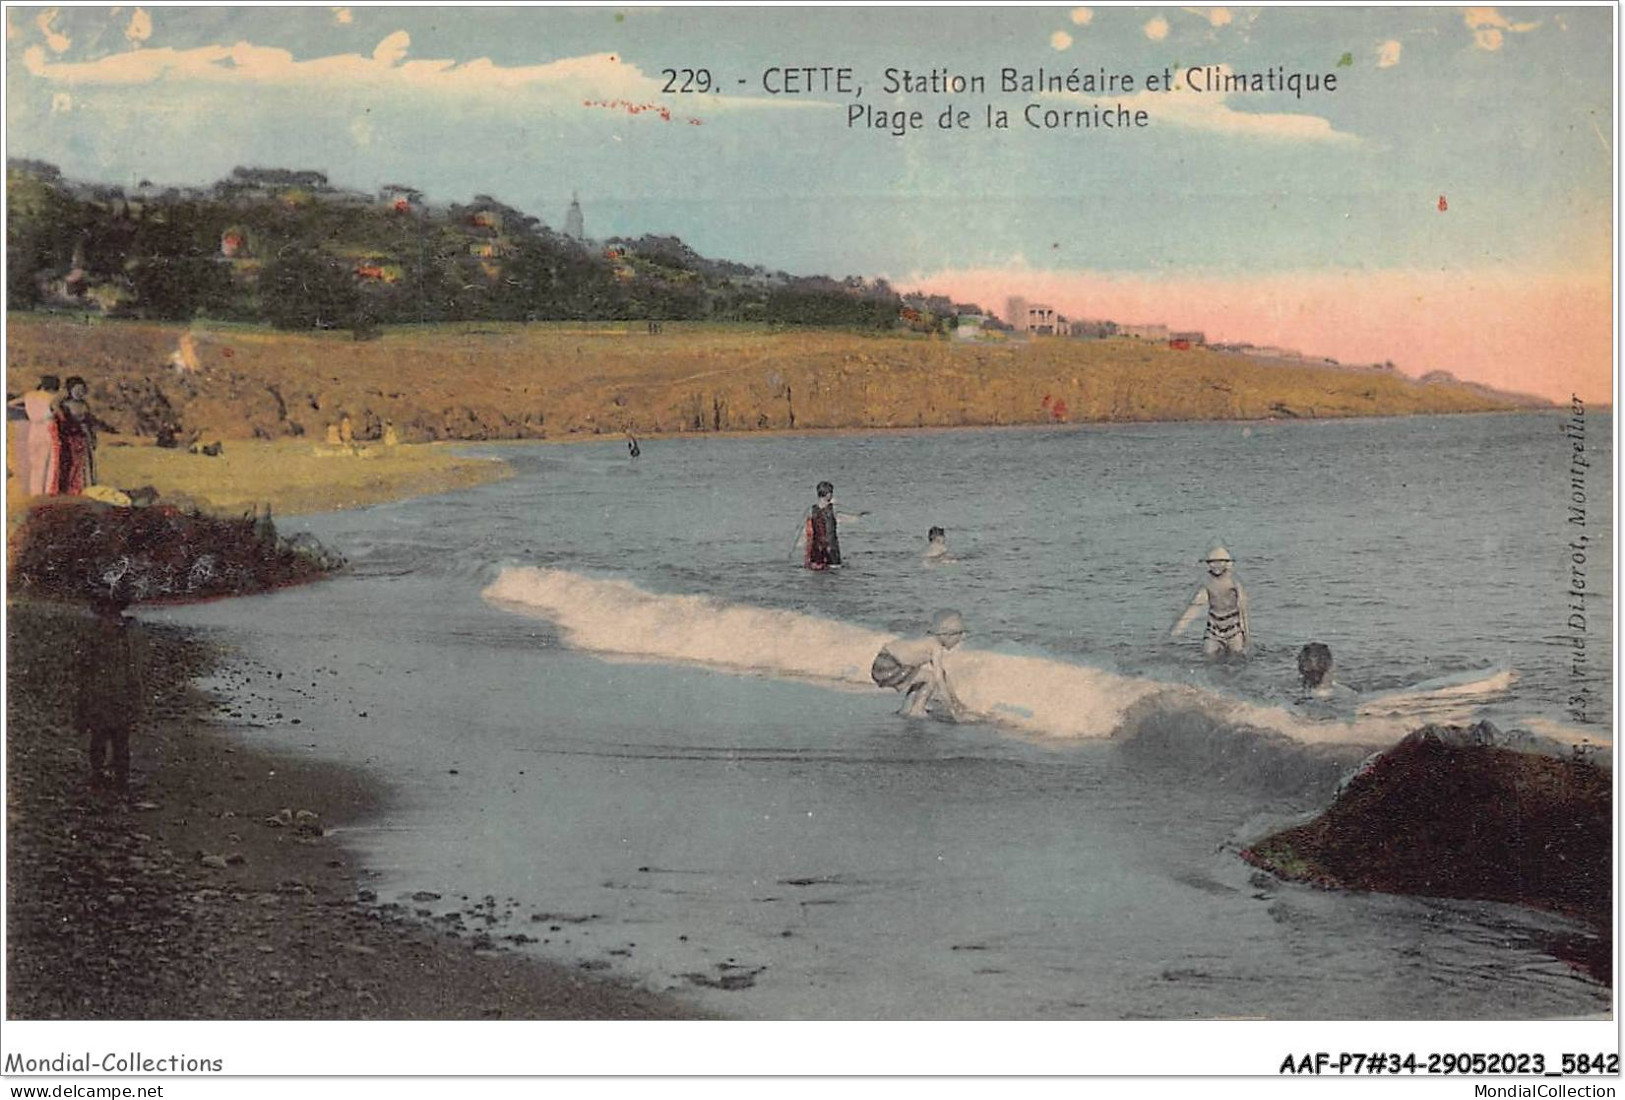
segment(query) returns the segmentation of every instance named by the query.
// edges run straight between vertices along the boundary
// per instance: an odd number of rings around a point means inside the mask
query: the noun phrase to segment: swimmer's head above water
[[[1307,689],[1313,689],[1321,686],[1333,668],[1333,659],[1329,646],[1318,642],[1312,642],[1303,646],[1297,657],[1297,665],[1303,685]]]

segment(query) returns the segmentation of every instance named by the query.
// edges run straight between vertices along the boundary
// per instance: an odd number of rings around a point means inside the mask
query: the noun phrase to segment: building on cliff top
[[[1041,304],[1028,304],[1018,326],[1021,332],[1031,335],[1048,335],[1065,334],[1069,332],[1066,319],[1052,307]]]
[[[1169,337],[1168,327],[1164,324],[1142,324],[1138,325],[1121,325],[1118,331],[1120,335],[1132,338],[1159,342],[1166,341]]]

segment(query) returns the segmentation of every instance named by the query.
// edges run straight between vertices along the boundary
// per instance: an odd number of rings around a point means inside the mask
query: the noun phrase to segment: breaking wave
[[[1200,714],[1205,726],[1283,737],[1305,745],[1382,745],[1413,729],[1420,715],[1433,722],[1461,717],[1511,684],[1511,672],[1469,675],[1368,700],[1346,717],[1332,720],[1310,718],[1288,706],[1249,702],[1208,689],[1138,677],[1047,656],[991,652],[966,643],[950,654],[948,667],[958,695],[973,712],[990,723],[1044,740],[1134,737],[1158,725],[1157,716]],[[596,653],[696,664],[763,676],[803,679],[873,689],[868,669],[874,656],[894,635],[866,627],[791,611],[735,603],[708,596],[656,594],[622,579],[600,579],[557,568],[508,567],[482,592],[487,601],[508,611],[552,620],[569,646]]]

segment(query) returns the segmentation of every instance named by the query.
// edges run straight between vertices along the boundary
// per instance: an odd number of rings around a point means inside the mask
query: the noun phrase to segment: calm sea
[[[242,654],[211,686],[233,702],[245,739],[369,767],[396,791],[385,818],[348,831],[380,897],[436,916],[477,907],[465,931],[687,996],[723,1014],[783,1018],[1521,1017],[1606,1011],[1609,996],[1543,950],[1572,928],[1557,918],[1498,905],[1320,892],[1261,878],[1235,856],[1238,846],[1325,804],[1329,765],[1292,747],[1316,745],[1345,765],[1427,720],[1491,720],[1566,740],[1610,741],[1611,422],[1590,416],[1586,526],[1572,524],[1564,414],[1274,424],[1192,424],[646,441],[635,465],[620,441],[486,448],[514,465],[514,478],[465,492],[283,522],[344,551],[353,568],[319,586],[155,614],[221,632]],[[868,660],[889,636],[921,632],[936,609],[960,609],[972,632],[950,672],[984,721],[960,725],[899,719],[896,696],[867,682]],[[1243,667],[1211,668],[1199,659],[1200,623],[1176,643],[1166,633],[1203,576],[1198,561],[1214,543],[1229,548],[1251,600],[1255,655]],[[822,574],[798,569],[790,548],[818,480],[835,483],[846,569]],[[1311,639],[1332,647],[1338,679],[1360,693],[1332,707],[1295,706],[1295,653]],[[930,568],[920,562],[929,526],[944,526],[955,562]],[[1585,620],[1572,620],[1572,567],[1586,570]]]

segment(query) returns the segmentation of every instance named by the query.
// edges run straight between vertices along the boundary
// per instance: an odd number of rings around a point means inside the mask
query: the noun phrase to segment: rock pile
[[[1612,815],[1610,774],[1582,754],[1516,750],[1506,745],[1523,742],[1528,735],[1505,734],[1486,722],[1472,727],[1430,726],[1414,732],[1393,748],[1371,758],[1348,779],[1333,804],[1315,820],[1274,834],[1244,850],[1242,858],[1279,876],[1324,886],[1439,897],[1504,901],[1555,911],[1583,920],[1597,931],[1600,949],[1586,962],[1595,975],[1606,981],[1611,954]]]
[[[117,592],[132,602],[192,600],[249,593],[313,579],[343,566],[344,558],[305,533],[286,539],[277,535],[268,515],[234,520],[209,516],[161,504],[143,508],[123,508],[76,498],[49,498],[33,507],[15,538],[12,556],[12,586],[17,594],[81,602],[98,593]]]

